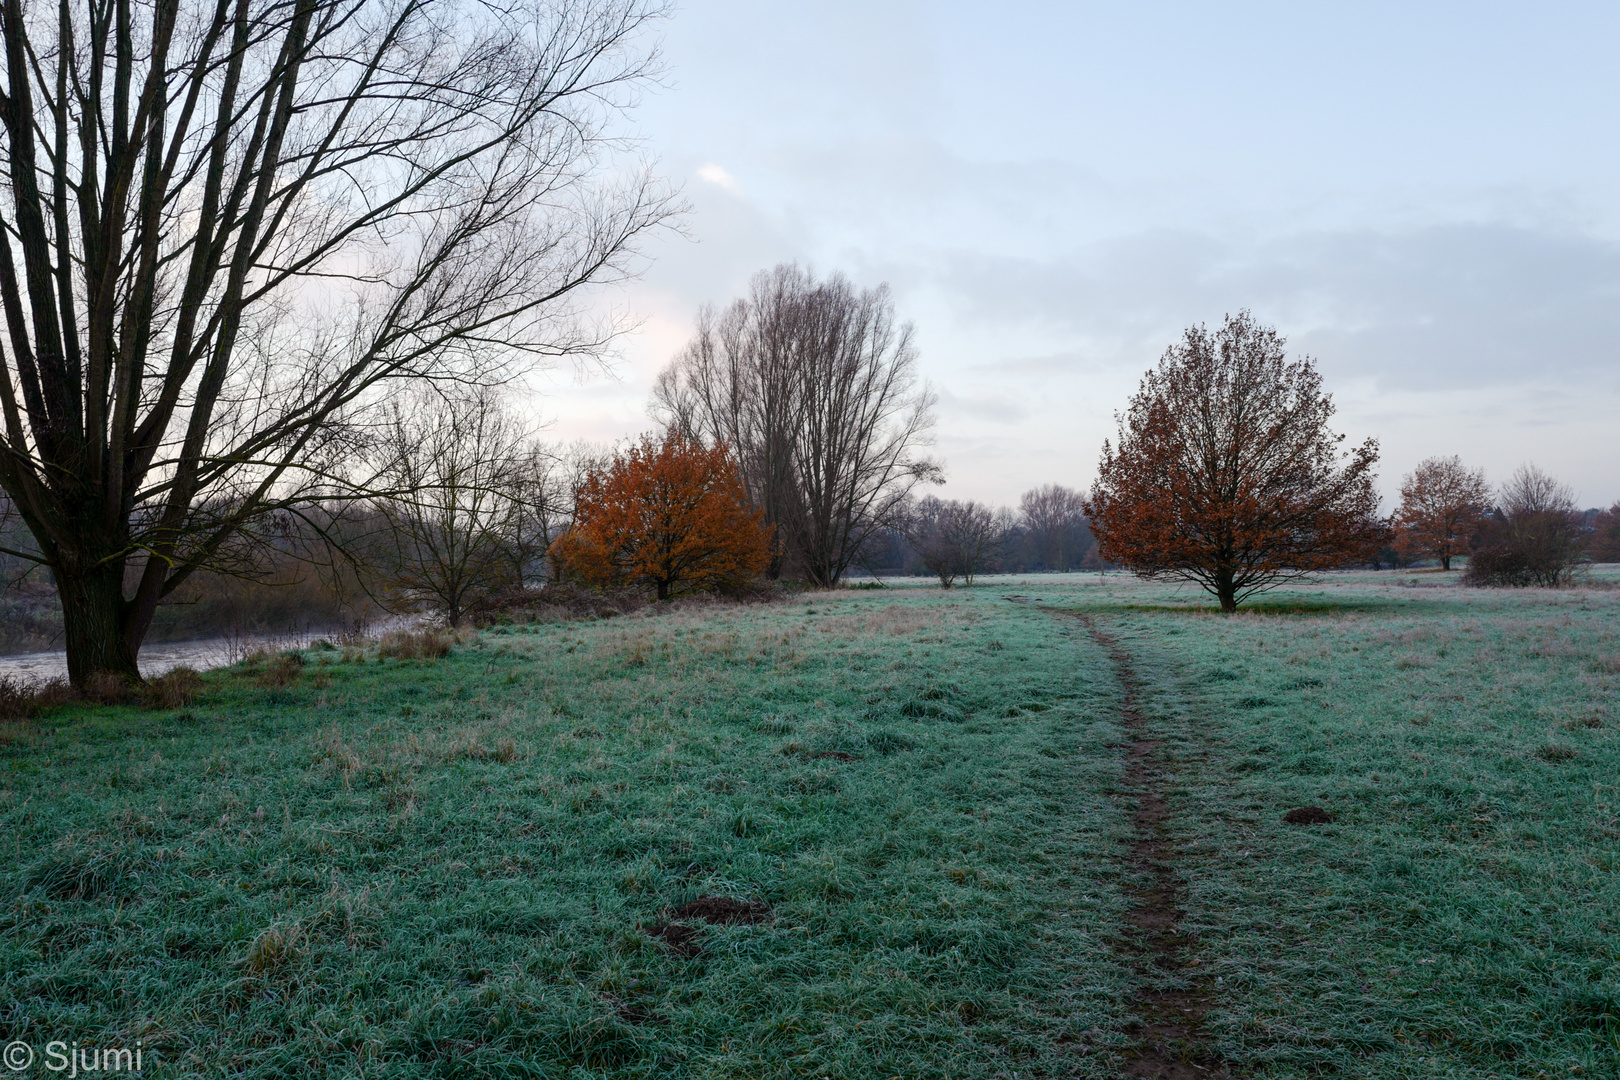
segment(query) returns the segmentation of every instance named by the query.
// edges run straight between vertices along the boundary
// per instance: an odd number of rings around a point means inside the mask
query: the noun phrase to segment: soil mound
[[[712,924],[730,924],[734,923],[755,924],[765,921],[771,912],[769,906],[758,900],[743,901],[719,896],[704,896],[678,907],[671,913],[674,919],[699,919]]]
[[[702,928],[683,924],[683,920],[698,920],[710,924],[757,924],[766,921],[771,913],[769,906],[759,900],[740,900],[717,896],[702,896],[670,911],[671,922],[657,924],[646,928],[646,933],[653,937],[660,938],[673,950],[686,957],[696,956],[703,950]]]
[[[1311,825],[1331,823],[1334,819],[1328,811],[1318,806],[1307,806],[1293,809],[1286,813],[1283,818],[1286,823],[1300,825]]]
[[[669,947],[682,956],[693,957],[702,952],[701,929],[673,923],[650,926],[646,931],[652,937],[662,938]]]

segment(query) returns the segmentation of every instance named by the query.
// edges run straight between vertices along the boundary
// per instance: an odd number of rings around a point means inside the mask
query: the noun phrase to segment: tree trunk
[[[1237,604],[1235,596],[1235,586],[1231,576],[1227,574],[1217,576],[1216,585],[1216,593],[1221,609],[1225,613],[1231,613],[1237,611]]]
[[[661,579],[656,582],[657,599],[662,602],[666,602],[670,600],[671,596],[671,585],[670,581]]]
[[[63,613],[69,680],[75,688],[84,689],[95,677],[109,675],[133,684],[142,682],[136,658],[142,633],[133,632],[131,604],[123,598],[123,565],[119,562],[101,566],[84,575],[56,572],[56,582]]]
[[[1442,567],[1443,571],[1450,571],[1451,567],[1451,555],[1444,555],[1441,557]]]

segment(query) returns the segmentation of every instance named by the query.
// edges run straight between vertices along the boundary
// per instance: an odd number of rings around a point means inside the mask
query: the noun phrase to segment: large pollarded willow
[[[160,600],[195,570],[221,563],[244,527],[322,484],[391,384],[425,378],[484,379],[491,358],[588,350],[595,342],[570,299],[582,285],[622,272],[635,238],[667,215],[669,203],[642,171],[620,173],[611,122],[652,62],[643,29],[656,12],[642,0],[121,0],[64,0],[58,5],[0,0],[6,69],[0,111],[4,188],[0,193],[0,296],[5,324],[0,481],[38,543],[31,556],[52,570],[63,606],[70,678],[78,685],[100,674],[138,680],[137,651]]]

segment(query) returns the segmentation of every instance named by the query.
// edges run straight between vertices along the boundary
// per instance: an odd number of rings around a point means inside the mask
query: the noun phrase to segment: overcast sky
[[[1037,483],[1089,484],[1114,412],[1182,328],[1246,306],[1319,362],[1349,440],[1380,439],[1386,497],[1420,458],[1455,452],[1497,481],[1528,459],[1570,483],[1586,506],[1620,499],[1620,25],[1620,5],[1598,4],[1000,3],[688,0],[663,27],[666,83],[634,115],[648,152],[690,203],[684,231],[648,245],[649,268],[638,283],[601,299],[640,318],[610,376],[556,373],[540,398],[551,438],[610,441],[650,427],[645,408],[653,376],[687,338],[698,305],[739,296],[752,272],[789,259],[894,288],[900,314],[918,325],[922,372],[940,395],[935,452],[948,467],[944,496],[1010,504]]]

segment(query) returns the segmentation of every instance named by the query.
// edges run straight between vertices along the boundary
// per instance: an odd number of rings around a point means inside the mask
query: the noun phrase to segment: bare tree
[[[1032,560],[1046,570],[1067,571],[1078,565],[1093,543],[1084,512],[1084,494],[1057,484],[1048,484],[1025,492],[1020,501],[1020,520]]]
[[[1477,542],[1470,555],[1465,582],[1482,585],[1555,587],[1569,583],[1585,554],[1582,521],[1572,490],[1531,463],[1518,468],[1500,490],[1497,509],[1481,528]]]
[[[906,541],[921,559],[924,567],[938,578],[942,588],[950,589],[963,571],[958,554],[949,540],[940,520],[946,504],[937,498],[930,496],[922,499],[913,507],[907,507],[902,517],[902,532]]]
[[[749,298],[734,301],[720,317],[708,306],[699,311],[696,336],[661,374],[654,391],[654,415],[691,437],[733,448],[748,496],[765,514],[767,521],[779,525],[790,516],[799,497],[793,463],[802,419],[799,367],[812,337],[806,293],[814,286],[797,266],[778,266],[773,272],[754,275]],[[779,528],[770,576],[780,575],[784,534]]]
[[[552,545],[573,521],[576,493],[585,473],[576,455],[577,446],[561,449],[537,442],[523,448],[512,465],[510,483],[512,520],[506,530],[512,580],[525,587],[533,582],[553,580],[559,572],[550,556]]]
[[[932,425],[933,395],[917,382],[913,326],[897,323],[888,287],[857,291],[841,274],[822,281],[795,265],[783,265],[753,278],[749,297],[735,302],[721,315],[702,312],[695,338],[660,376],[652,407],[655,417],[712,445],[733,447],[748,495],[776,528],[781,546],[771,572],[780,573],[785,564],[821,587],[837,584],[874,531],[890,521],[916,483],[939,480],[939,466],[919,454]]]
[[[384,527],[369,546],[383,597],[396,610],[434,609],[453,627],[493,597],[521,584],[525,477],[523,473],[526,433],[503,407],[496,390],[485,387],[466,391],[419,391],[391,404],[388,423],[379,447],[384,459],[367,485],[390,488],[392,493],[372,501]]]
[[[487,379],[492,364],[595,350],[602,340],[570,300],[581,286],[624,273],[636,238],[668,215],[670,203],[648,179],[621,170],[611,124],[653,62],[642,35],[657,0],[563,0],[502,7],[469,0],[158,0],[146,5],[100,1],[55,7],[2,0],[6,74],[0,107],[6,187],[0,207],[0,308],[8,331],[0,390],[0,485],[14,499],[61,591],[70,676],[79,685],[98,672],[138,680],[137,653],[159,601],[202,567],[218,567],[241,531],[276,508],[306,503],[395,379]]]
[[[1528,463],[1519,467],[1502,486],[1499,495],[1499,507],[1510,517],[1549,513],[1575,514],[1577,505],[1573,490],[1532,463]]]
[[[996,516],[989,508],[975,502],[943,501],[931,496],[919,501],[906,515],[905,534],[929,571],[938,577],[943,588],[951,588],[959,576],[971,587],[974,577],[991,566],[1001,545],[1002,531]]]

